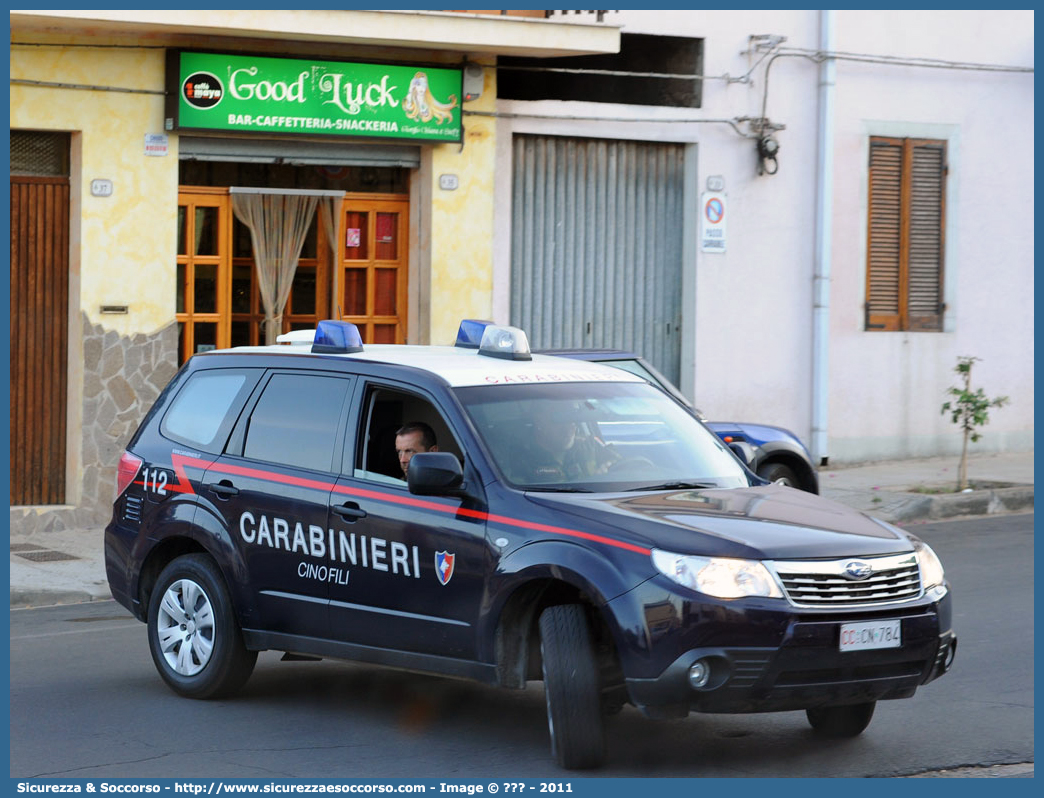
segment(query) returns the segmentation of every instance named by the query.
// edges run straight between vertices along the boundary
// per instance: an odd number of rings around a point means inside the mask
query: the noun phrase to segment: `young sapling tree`
[[[976,442],[981,436],[978,430],[988,422],[988,410],[993,407],[1000,408],[1009,402],[1008,396],[1002,396],[991,399],[986,396],[982,388],[971,390],[971,374],[973,365],[979,358],[968,356],[959,356],[957,365],[954,370],[959,376],[962,385],[949,388],[947,392],[951,399],[942,404],[941,414],[951,413],[951,421],[959,426],[963,433],[962,451],[959,465],[957,491],[968,489],[967,467],[968,447],[969,441]]]

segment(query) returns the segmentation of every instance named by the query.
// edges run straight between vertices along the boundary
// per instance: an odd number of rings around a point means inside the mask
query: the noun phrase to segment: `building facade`
[[[534,347],[612,346],[640,351],[712,417],[759,421],[793,428],[825,463],[957,453],[960,435],[940,410],[958,355],[977,356],[975,382],[1014,401],[991,418],[979,451],[1026,450],[1033,446],[1033,12],[683,11],[584,12],[197,11],[11,12],[12,526],[24,530],[92,526],[105,518],[120,451],[143,414],[182,361],[199,350],[261,341],[335,315],[357,322],[367,341],[449,343],[461,318],[489,318],[526,327]]]
[[[93,527],[106,517],[120,451],[160,390],[189,355],[209,348],[255,343],[335,315],[357,322],[368,342],[451,341],[460,318],[491,315],[494,119],[477,112],[495,110],[495,59],[502,54],[535,57],[612,52],[618,48],[619,31],[592,16],[552,20],[526,12],[504,16],[485,13],[328,11],[101,11],[11,12],[12,354],[12,528]],[[277,264],[294,265],[289,281]]]
[[[808,443],[820,465],[960,453],[960,433],[940,410],[960,356],[977,357],[972,380],[991,396],[1008,395],[1012,404],[992,413],[977,451],[1033,450],[1033,11],[631,11],[606,13],[605,22],[621,26],[621,56],[562,60],[558,66],[591,67],[567,89],[544,83],[543,95],[510,82],[511,69],[520,64],[564,76],[550,60],[499,59],[498,174],[514,178],[498,182],[498,208],[514,206],[498,218],[494,271],[494,316],[534,326],[537,346],[607,346],[636,348],[681,385],[709,418],[756,420],[792,428]],[[652,152],[671,147],[673,189],[627,165],[624,151],[605,168],[628,176],[604,202],[582,189],[592,172],[587,152],[599,142]],[[603,286],[572,288],[570,268],[533,310],[522,303],[562,265],[576,262],[577,239],[583,251],[606,244],[596,257],[605,274],[606,293],[627,300],[604,317],[591,317],[584,291],[597,297]],[[531,196],[518,186],[536,186],[541,202],[562,208],[531,243]],[[528,167],[526,147],[554,151],[558,164]],[[625,85],[644,69],[644,96]],[[660,248],[650,256],[634,246],[632,237]],[[657,262],[654,271],[632,271],[643,258]]]

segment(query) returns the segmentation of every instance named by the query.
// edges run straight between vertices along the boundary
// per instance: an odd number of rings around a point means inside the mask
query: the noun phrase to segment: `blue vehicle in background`
[[[772,482],[798,488],[815,494],[819,492],[818,474],[809,451],[795,434],[784,428],[758,423],[722,421],[710,421],[664,376],[640,356],[629,351],[610,349],[544,349],[539,351],[544,354],[602,363],[622,369],[642,377],[663,390],[694,413],[704,424],[733,449],[749,468],[762,478]]]

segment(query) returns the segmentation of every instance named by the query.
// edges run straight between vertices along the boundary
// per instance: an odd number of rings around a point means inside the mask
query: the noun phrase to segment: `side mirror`
[[[456,456],[448,452],[428,452],[415,454],[408,463],[407,482],[410,492],[419,495],[462,495],[463,475],[461,465]]]

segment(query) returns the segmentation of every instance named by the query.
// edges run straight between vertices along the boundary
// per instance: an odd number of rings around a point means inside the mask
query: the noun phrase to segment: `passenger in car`
[[[405,424],[396,431],[395,440],[395,448],[404,479],[407,473],[409,463],[413,456],[418,453],[438,451],[437,440],[434,430],[426,423],[418,421],[412,421]]]

